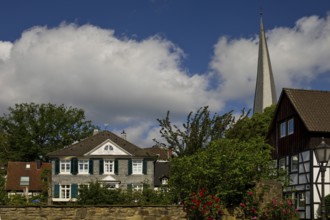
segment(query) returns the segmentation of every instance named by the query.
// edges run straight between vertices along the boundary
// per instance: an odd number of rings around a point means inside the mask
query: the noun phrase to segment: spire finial
[[[264,8],[260,7],[260,12],[259,13],[262,18],[263,15],[263,9]]]

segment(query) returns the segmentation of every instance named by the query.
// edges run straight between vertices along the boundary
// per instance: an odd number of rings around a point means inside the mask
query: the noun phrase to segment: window
[[[104,173],[107,174],[114,174],[114,161],[112,160],[104,160]]]
[[[70,185],[60,185],[60,198],[64,199],[68,199],[70,198],[70,194],[71,190],[70,189]]]
[[[167,185],[168,184],[168,180],[165,176],[163,179],[162,177],[161,184],[163,185]]]
[[[285,161],[286,162],[285,158],[281,158],[279,161],[279,169],[285,170],[286,165]]]
[[[105,151],[112,151],[113,150],[113,146],[109,145],[106,145],[104,148]]]
[[[294,120],[292,117],[289,121],[288,119],[288,135],[295,133],[294,132]]]
[[[298,157],[299,156],[295,155],[291,157],[291,171],[298,171]]]
[[[20,186],[29,186],[29,177],[27,176],[24,176],[20,177]]]
[[[108,183],[103,183],[103,187],[104,187],[108,189],[114,189],[119,188],[119,184],[114,182],[106,182]]]
[[[71,165],[71,161],[69,160],[61,160],[60,163],[60,173],[70,173]]]
[[[135,174],[142,174],[142,170],[143,166],[142,160],[132,160],[132,173]]]
[[[298,210],[305,209],[305,202],[306,198],[305,196],[305,192],[297,192],[296,195],[296,207]]]
[[[290,118],[289,120],[284,121],[280,123],[280,136],[281,138],[292,134],[294,133],[294,118]]]
[[[79,160],[78,163],[79,174],[88,174],[89,168],[89,161],[87,160]]]
[[[280,136],[281,138],[286,136],[286,122],[282,122],[280,125]]]
[[[132,190],[135,191],[142,191],[143,189],[143,184],[132,184]]]

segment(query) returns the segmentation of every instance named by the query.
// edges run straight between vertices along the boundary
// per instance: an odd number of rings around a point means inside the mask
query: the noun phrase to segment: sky
[[[263,10],[263,19],[278,98],[283,88],[293,88],[329,90],[330,76],[330,1],[292,0],[263,1],[229,0],[100,0],[96,1],[78,0],[66,0],[48,1],[40,0],[22,1],[14,0],[8,1],[0,0],[1,5],[0,12],[0,116],[8,112],[8,108],[18,103],[54,103],[83,109],[88,119],[101,128],[110,130],[117,134],[125,130],[128,140],[141,147],[150,147],[156,143],[151,140],[159,138],[159,126],[157,119],[163,119],[170,110],[171,121],[179,126],[191,111],[196,112],[200,107],[208,106],[213,113],[222,114],[232,110],[237,113],[244,109],[252,109],[257,68],[260,10]]]

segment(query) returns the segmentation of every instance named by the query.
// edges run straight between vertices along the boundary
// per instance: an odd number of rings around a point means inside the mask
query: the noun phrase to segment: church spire
[[[262,113],[266,107],[268,107],[277,102],[275,85],[272,70],[269,53],[266,40],[263,23],[262,14],[263,16],[262,10],[260,13],[260,24],[259,45],[258,60],[257,75],[255,93],[254,103],[254,107],[253,112],[256,113]]]

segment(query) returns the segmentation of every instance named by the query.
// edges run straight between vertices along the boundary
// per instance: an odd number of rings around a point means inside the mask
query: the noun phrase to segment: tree
[[[173,149],[173,151],[179,156],[192,155],[200,149],[207,147],[210,142],[219,138],[223,138],[228,127],[231,127],[234,122],[234,118],[231,111],[222,115],[213,114],[212,116],[207,106],[200,108],[194,115],[192,111],[188,114],[186,122],[182,126],[182,128],[176,125],[172,125],[170,118],[170,113],[168,110],[166,117],[163,119],[156,119],[159,123],[161,128],[160,132],[162,137],[166,140],[168,147]]]
[[[248,140],[252,138],[262,138],[266,139],[266,138],[270,124],[275,112],[276,106],[277,105],[273,105],[271,106],[266,108],[263,113],[255,113],[252,117],[248,117],[249,113],[244,113],[244,110],[241,116],[226,133],[226,138],[230,138],[231,139],[236,138],[242,140]]]
[[[174,195],[177,195],[177,200],[182,200],[188,196],[192,191],[198,191],[202,188],[207,189],[211,194],[220,196],[224,202],[228,205],[238,204],[241,200],[244,192],[253,187],[256,182],[262,178],[270,178],[270,174],[273,170],[271,164],[271,147],[260,138],[256,138],[245,141],[241,141],[237,139],[223,139],[223,138],[212,142],[208,148],[204,149],[193,155],[174,158],[171,162],[171,177],[169,181],[170,189]]]
[[[30,161],[41,158],[45,159],[47,153],[71,144],[76,141],[86,137],[91,134],[95,127],[90,123],[92,122],[85,119],[84,110],[71,107],[66,107],[63,105],[58,106],[53,104],[46,104],[25,103],[21,104],[16,104],[15,107],[9,107],[9,113],[0,118],[0,130],[1,134],[5,135],[7,143],[0,145],[0,151],[6,152],[1,155],[5,160]]]

